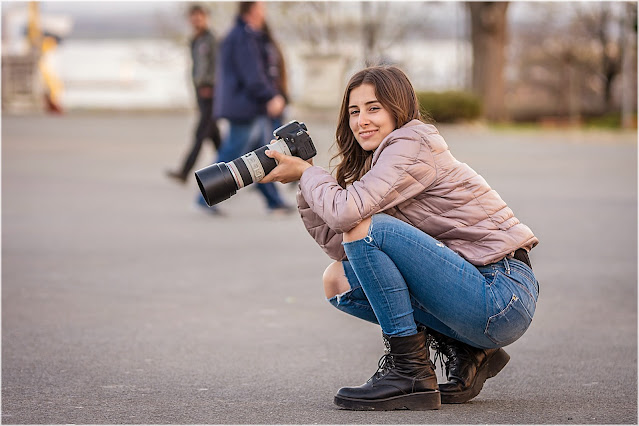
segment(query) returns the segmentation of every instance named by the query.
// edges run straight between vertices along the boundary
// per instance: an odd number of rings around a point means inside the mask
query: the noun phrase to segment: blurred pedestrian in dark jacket
[[[229,120],[229,132],[220,149],[217,162],[229,162],[268,143],[273,137],[272,131],[282,123],[282,117],[286,104],[286,86],[282,55],[265,24],[265,5],[261,2],[241,2],[235,24],[221,44],[216,72],[217,85],[214,103],[214,117]],[[291,212],[295,210],[283,201],[274,183],[256,185],[265,198],[269,212]],[[199,203],[206,207],[204,200],[200,196]]]
[[[190,43],[192,62],[192,79],[199,111],[199,118],[191,148],[184,160],[181,168],[176,171],[167,171],[168,176],[177,180],[182,183],[186,182],[188,175],[194,166],[203,143],[207,139],[212,142],[216,150],[220,149],[221,140],[220,133],[213,115],[213,99],[215,86],[216,40],[209,27],[208,16],[208,11],[199,5],[193,5],[189,11],[189,19],[194,32]]]

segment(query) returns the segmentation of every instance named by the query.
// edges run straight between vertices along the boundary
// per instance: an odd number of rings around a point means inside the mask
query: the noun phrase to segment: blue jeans
[[[531,269],[524,263],[513,258],[506,258],[490,265],[476,267],[434,238],[407,223],[385,214],[375,214],[372,219],[368,234],[364,239],[342,243],[349,260],[342,262],[351,290],[328,300],[337,308],[356,317],[381,325],[383,333],[390,336],[408,336],[416,333],[418,323],[472,346],[486,349],[506,346],[521,337],[532,321],[538,296],[539,286]]]
[[[230,121],[230,127],[228,136],[223,142],[218,152],[218,157],[216,162],[230,162],[238,158],[243,155],[269,143],[273,137],[272,132],[276,127],[277,123],[266,116],[260,116],[251,121],[244,122]],[[269,210],[286,206],[277,189],[274,182],[264,184],[258,183],[257,188],[264,197],[267,203]],[[200,193],[197,203],[206,206],[206,202]]]

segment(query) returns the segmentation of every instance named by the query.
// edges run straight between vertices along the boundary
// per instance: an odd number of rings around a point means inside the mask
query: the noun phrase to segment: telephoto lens
[[[277,151],[285,155],[294,156],[307,160],[316,155],[316,150],[304,124],[297,121],[293,121],[277,129],[273,132],[276,142],[263,146],[228,163],[220,162],[206,167],[195,172],[196,180],[207,205],[212,206],[221,202],[231,197],[240,189],[252,183],[260,181],[277,166],[277,162],[264,153],[268,150]]]

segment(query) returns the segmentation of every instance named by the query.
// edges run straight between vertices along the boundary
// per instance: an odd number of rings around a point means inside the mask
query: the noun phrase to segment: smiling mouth
[[[373,131],[368,130],[370,131],[364,131],[359,133],[359,136],[365,138],[370,136],[374,134],[377,130],[371,130]]]

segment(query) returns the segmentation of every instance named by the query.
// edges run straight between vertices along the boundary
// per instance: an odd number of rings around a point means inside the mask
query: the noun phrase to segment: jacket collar
[[[381,152],[389,143],[389,141],[396,137],[398,132],[403,131],[401,130],[406,129],[423,126],[423,127],[427,126],[431,126],[437,131],[433,126],[416,119],[413,119],[400,128],[396,129],[384,138],[380,144],[376,149],[373,155],[372,163],[374,164],[377,160],[377,159]]]

